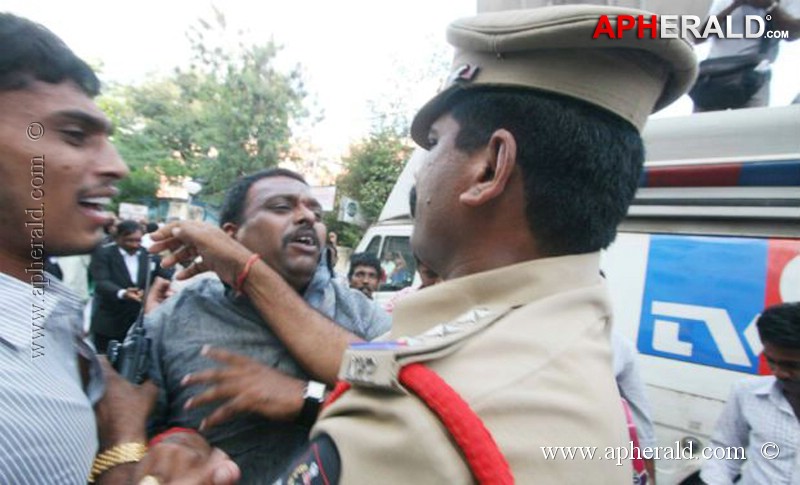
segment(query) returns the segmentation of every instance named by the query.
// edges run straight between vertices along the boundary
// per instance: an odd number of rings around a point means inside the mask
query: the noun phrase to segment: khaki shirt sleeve
[[[325,410],[312,431],[312,437],[320,433],[327,433],[336,444],[341,460],[341,484],[401,483],[418,485],[425,483],[473,483],[472,476],[463,458],[440,421],[416,396],[389,391],[355,388],[348,391],[333,405]],[[376,401],[381,403],[379,408],[375,406]]]

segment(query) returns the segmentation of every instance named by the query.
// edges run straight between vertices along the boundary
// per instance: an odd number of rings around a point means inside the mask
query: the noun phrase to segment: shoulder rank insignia
[[[402,337],[395,340],[358,343],[352,345],[345,353],[338,377],[356,386],[374,387],[404,391],[398,380],[399,369],[410,363],[434,360],[454,352],[471,336],[490,326],[514,308],[508,308],[501,311],[495,311],[484,308],[475,308],[448,322],[437,325],[424,333],[413,337]]]

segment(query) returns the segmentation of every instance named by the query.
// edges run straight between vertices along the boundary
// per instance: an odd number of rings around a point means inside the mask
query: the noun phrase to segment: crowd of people
[[[0,240],[0,292],[4,300],[0,332],[0,482],[5,483],[375,483],[630,483],[633,468],[607,460],[547,460],[535,452],[542,445],[625,447],[632,440],[621,395],[629,400],[642,444],[653,444],[654,435],[631,347],[612,332],[612,311],[599,265],[600,251],[611,243],[635,193],[644,160],[641,132],[648,115],[685,94],[695,77],[696,61],[689,43],[646,38],[620,49],[615,42],[590,38],[603,7],[574,6],[478,15],[452,23],[447,36],[457,51],[449,84],[418,111],[410,128],[413,140],[427,150],[412,196],[415,266],[424,283],[394,298],[388,312],[370,298],[385,275],[385,265],[371,254],[354,254],[346,280],[335,275],[335,242],[322,223],[322,209],[302,175],[278,167],[243,176],[229,189],[217,225],[183,220],[145,229],[139,222],[121,221],[103,241],[104,201],[118,194],[115,185],[129,171],[109,140],[110,122],[92,100],[100,88],[95,72],[47,29],[14,15],[0,14],[0,166],[4,232]],[[757,325],[774,376],[735,388],[715,439],[722,444],[797,437],[800,396],[800,320],[797,303],[766,310]],[[101,354],[111,340],[121,340],[142,311],[149,343],[148,381],[138,384],[124,380]],[[94,289],[89,344],[84,337],[82,300],[43,267],[92,252],[88,269]],[[742,469],[743,483],[774,483],[775,473],[792,473],[788,463],[774,461]],[[47,154],[45,191],[31,192],[31,157]],[[708,464],[702,478],[716,484],[740,471]],[[410,264],[401,257],[391,261],[396,281],[411,281]],[[45,212],[45,230],[28,229],[31,210]],[[44,124],[46,137],[24,136],[31,122]],[[173,295],[170,281],[189,281]]]

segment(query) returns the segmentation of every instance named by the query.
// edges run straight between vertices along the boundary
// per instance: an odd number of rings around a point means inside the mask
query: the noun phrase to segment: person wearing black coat
[[[157,277],[171,279],[172,271],[161,268],[159,256],[150,256],[145,249],[141,247],[142,231],[140,225],[134,221],[123,221],[118,226],[115,242],[98,248],[93,254],[89,270],[95,285],[94,302],[91,323],[91,330],[98,353],[105,353],[110,340],[122,340],[140,312],[143,300],[148,265],[151,265],[151,283]]]

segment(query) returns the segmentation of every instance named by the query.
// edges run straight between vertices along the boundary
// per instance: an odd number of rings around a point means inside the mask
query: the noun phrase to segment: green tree
[[[301,102],[305,95],[299,67],[287,74],[277,71],[273,64],[279,48],[271,41],[264,45],[247,45],[240,39],[236,47],[227,47],[230,36],[223,14],[217,10],[214,24],[201,20],[189,35],[194,61],[188,70],[178,71],[176,79],[183,103],[191,105],[190,114],[195,133],[181,144],[181,155],[204,183],[204,193],[212,195],[224,192],[236,178],[251,172],[276,165],[289,154],[291,133],[290,121],[307,116]]]
[[[117,202],[122,201],[152,205],[161,181],[161,175],[172,177],[185,174],[186,170],[164,145],[149,133],[137,126],[137,116],[127,97],[128,88],[121,86],[115,86],[96,100],[116,128],[112,139],[120,155],[126,162],[130,170],[130,175],[119,183],[120,193],[111,210],[116,210]]]
[[[381,210],[412,151],[412,147],[408,142],[407,138],[391,126],[385,126],[373,132],[361,142],[351,147],[350,154],[343,159],[345,173],[337,179],[337,187],[340,195],[345,195],[359,201],[366,223],[371,224],[377,220]],[[357,243],[363,233],[360,229],[330,220],[329,226],[339,234],[342,245],[353,246]]]
[[[202,20],[187,35],[193,53],[189,68],[175,70],[170,76],[135,87],[117,86],[103,100],[103,106],[119,128],[113,140],[131,168],[131,177],[121,185],[121,200],[137,201],[152,200],[162,175],[172,178],[189,175],[203,183],[202,196],[206,202],[217,203],[235,179],[245,174],[276,165],[288,154],[291,134],[290,123],[305,116],[302,101],[305,95],[298,67],[287,74],[277,71],[273,64],[279,48],[271,41],[264,45],[246,44],[241,33],[231,34],[221,12],[216,10],[213,23]]]
[[[436,87],[448,73],[450,52],[435,48],[427,57],[395,58],[392,76],[386,79],[384,93],[369,102],[372,119],[372,131],[368,137],[351,147],[349,156],[343,159],[344,174],[337,179],[337,193],[359,201],[368,225],[376,222],[382,208],[413,150],[413,144],[407,135],[411,118],[424,99],[418,99],[419,92],[435,93]],[[337,232],[342,245],[355,247],[363,235],[364,229],[337,220],[338,204],[337,210],[326,219],[329,228]]]

